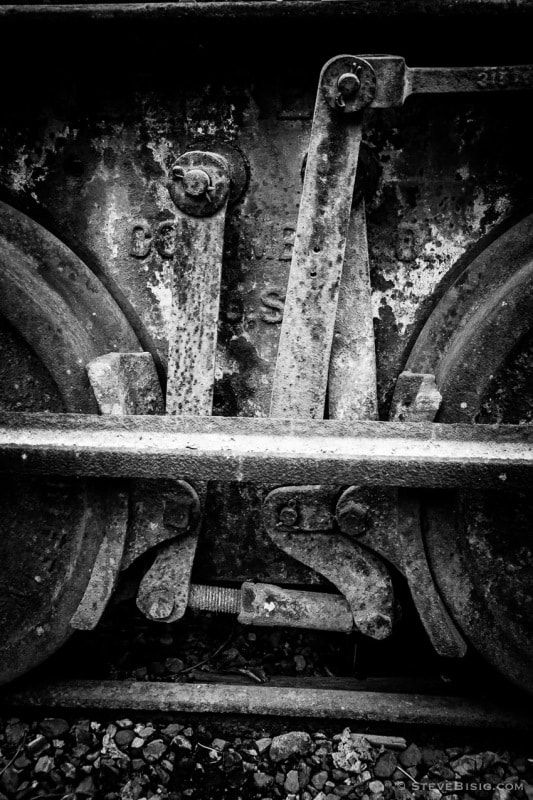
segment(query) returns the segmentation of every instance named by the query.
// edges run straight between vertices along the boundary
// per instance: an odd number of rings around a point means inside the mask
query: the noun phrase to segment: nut
[[[279,514],[279,520],[281,524],[287,527],[295,527],[298,517],[298,512],[294,505],[290,504],[280,509]]]
[[[361,84],[357,71],[361,71],[359,66],[356,72],[348,72],[344,73],[338,78],[337,85],[338,90],[343,97],[351,96],[355,94],[359,91]]]
[[[367,504],[353,500],[348,500],[337,513],[337,522],[341,531],[347,535],[356,536],[362,536],[366,531],[369,508]]]
[[[205,194],[208,190],[211,184],[210,176],[205,171],[200,168],[195,168],[186,171],[183,177],[183,187],[186,194],[192,197],[199,197]]]

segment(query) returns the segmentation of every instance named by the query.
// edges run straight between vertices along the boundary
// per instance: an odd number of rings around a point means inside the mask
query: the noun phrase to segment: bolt
[[[349,72],[343,74],[338,78],[337,85],[338,90],[343,97],[347,97],[355,94],[359,91],[361,84],[358,74]]]
[[[337,522],[341,531],[347,535],[356,536],[361,536],[366,532],[367,526],[367,520],[369,509],[368,504],[349,499],[342,507],[337,514]]]
[[[168,618],[172,613],[174,606],[174,599],[170,593],[171,592],[155,591],[151,593],[147,604],[148,608],[148,616],[154,620],[163,620]]]
[[[188,196],[195,197],[200,197],[206,194],[211,184],[210,176],[202,169],[198,168],[192,168],[183,174],[183,187],[184,191]]]
[[[294,506],[294,504],[289,504],[279,510],[279,519],[281,524],[287,527],[294,527],[296,523],[298,518],[298,514],[297,510]]]

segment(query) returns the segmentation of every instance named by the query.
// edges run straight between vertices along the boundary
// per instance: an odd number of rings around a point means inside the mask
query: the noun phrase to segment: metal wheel
[[[433,372],[444,399],[437,422],[520,422],[525,406],[524,391],[529,383],[531,410],[533,405],[531,360],[521,357],[521,351],[533,326],[533,215],[514,226],[488,247],[461,273],[432,313],[415,345],[407,366],[413,372]],[[438,588],[455,621],[469,641],[491,664],[522,688],[533,693],[533,543],[531,537],[533,518],[533,497],[505,490],[505,472],[501,472],[502,490],[494,492],[433,493],[423,504],[425,539],[429,559]],[[520,374],[519,412],[510,400],[512,385],[508,375],[518,370]],[[500,402],[503,391],[507,402]],[[498,406],[498,414],[490,414]]]
[[[84,367],[94,357],[114,350],[139,351],[138,340],[110,294],[82,261],[44,228],[14,209],[0,202],[0,311],[6,356],[1,367],[2,379],[11,381],[11,387],[4,387],[0,401],[7,410],[46,410],[96,414],[97,407]],[[0,487],[0,630],[0,683],[10,681],[44,660],[70,636],[70,619],[83,596],[105,531],[109,511],[115,502],[115,492],[83,480],[29,481],[13,477],[3,481]]]

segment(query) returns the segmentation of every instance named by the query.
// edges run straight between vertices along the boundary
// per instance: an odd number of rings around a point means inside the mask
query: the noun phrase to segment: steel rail
[[[280,686],[252,686],[229,684],[191,684],[121,681],[74,681],[53,683],[17,691],[4,690],[0,696],[0,708],[51,708],[114,711],[133,711],[190,714],[241,714],[263,716],[339,719],[362,723],[379,723],[450,726],[465,728],[484,728],[508,730],[533,730],[533,719],[526,709],[512,709],[491,701],[435,695],[321,689]]]
[[[40,20],[87,20],[104,21],[129,19],[162,21],[196,19],[256,19],[262,22],[269,18],[281,18],[301,21],[303,17],[320,19],[337,18],[341,13],[344,18],[391,19],[412,19],[414,14],[428,19],[455,18],[476,18],[481,15],[498,18],[519,18],[532,15],[533,9],[533,0],[327,0],[234,0],[219,2],[162,2],[42,4],[38,3],[0,5],[0,18],[7,19]]]
[[[0,472],[8,473],[120,478],[135,477],[185,477],[189,480],[257,481],[291,485],[305,483],[388,485],[420,487],[511,487],[529,487],[533,468],[533,426],[444,425],[432,423],[361,422],[285,420],[250,418],[134,416],[123,417],[67,414],[1,413],[0,418]]]

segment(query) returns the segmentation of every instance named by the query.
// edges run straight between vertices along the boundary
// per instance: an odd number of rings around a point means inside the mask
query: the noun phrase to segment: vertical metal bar
[[[185,212],[178,206],[178,240],[181,246],[175,262],[172,277],[172,304],[166,406],[167,415],[211,416],[214,382],[224,233],[228,194],[213,207],[206,193],[197,191],[194,181],[200,172],[200,178],[208,176],[200,167],[204,156],[208,165],[214,156],[198,152],[192,154],[188,172],[182,167],[178,167],[180,181],[190,180]],[[181,618],[187,609],[191,574],[198,541],[200,521],[181,536],[164,544],[159,550],[152,566],[141,581],[136,603],[147,617],[161,621],[172,622]],[[202,506],[208,485],[204,483],[196,485]],[[220,168],[228,167],[222,158],[215,156]],[[201,205],[197,212],[188,207],[196,201]]]
[[[329,371],[328,397],[329,417],[333,419],[378,419],[377,398],[376,360],[372,309],[366,222],[365,203],[363,198],[352,211],[348,240],[342,273]]]
[[[172,276],[172,304],[170,337],[166,410],[168,414],[183,414],[201,416],[211,416],[216,353],[224,229],[227,201],[214,215],[207,217],[193,217],[178,211],[178,239],[180,246]]]
[[[320,76],[295,239],[274,378],[270,413],[270,417],[323,418],[332,341],[361,136],[363,111],[343,115],[327,102],[324,83],[328,68],[327,64]]]

